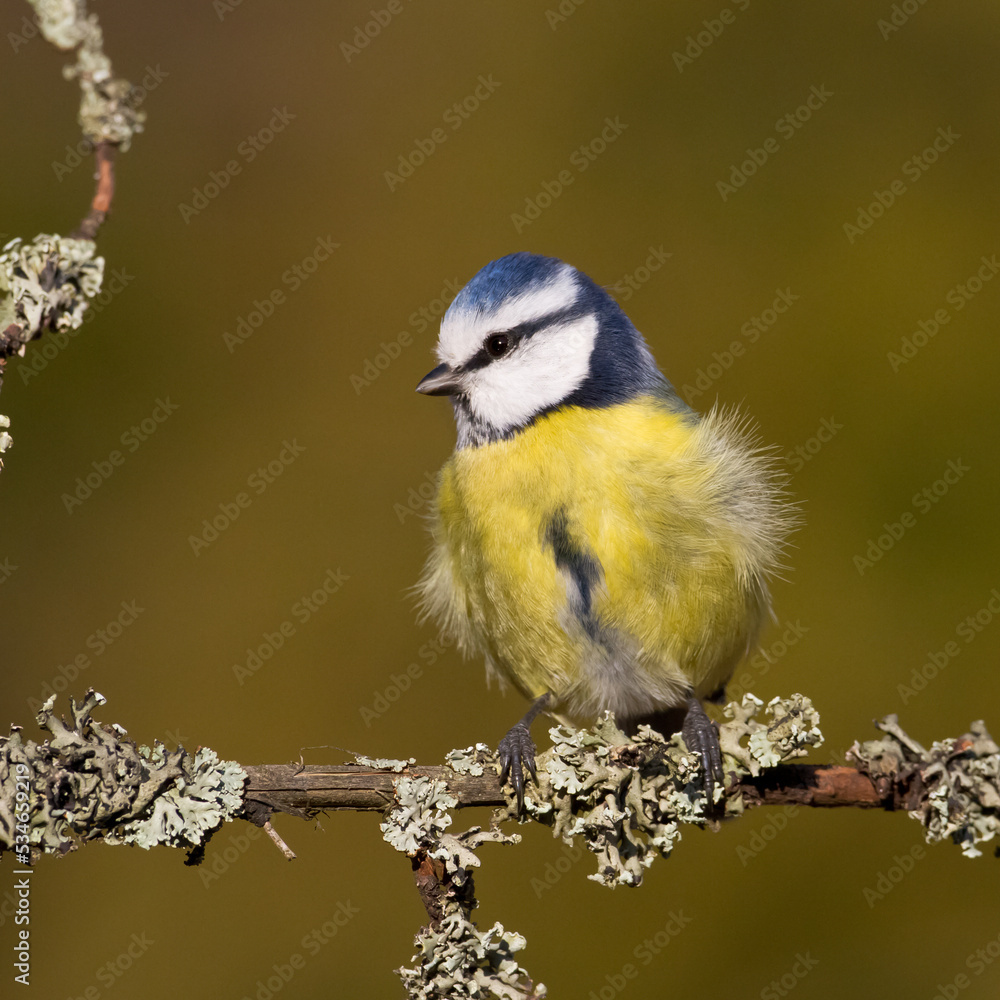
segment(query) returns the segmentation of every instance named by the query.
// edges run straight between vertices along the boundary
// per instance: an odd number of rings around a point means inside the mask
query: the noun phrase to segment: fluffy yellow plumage
[[[550,411],[513,437],[457,451],[443,469],[433,517],[434,546],[421,587],[424,607],[467,654],[483,654],[489,670],[531,698],[551,691],[555,712],[575,721],[590,721],[605,707],[627,719],[682,705],[689,692],[704,698],[722,687],[757,635],[768,606],[767,576],[778,565],[787,522],[770,461],[752,442],[738,417],[717,410],[702,418],[648,395],[601,410],[570,406]],[[592,563],[592,589],[586,601],[570,564],[574,558]]]
[[[467,654],[482,654],[490,674],[513,683],[534,704],[498,745],[502,782],[511,775],[519,803],[523,794],[523,768],[535,773],[530,723],[543,708],[571,722],[585,723],[609,708],[627,729],[647,720],[667,734],[679,725],[685,744],[702,758],[708,801],[723,778],[718,735],[700,700],[720,693],[736,664],[754,642],[769,608],[767,578],[776,570],[792,519],[776,469],[736,415],[717,410],[701,417],[686,406],[659,371],[644,340],[612,298],[589,278],[559,260],[518,252],[488,264],[460,292],[443,319],[437,353],[442,363],[419,383],[419,392],[452,397],[459,445],[443,471],[433,514],[434,547],[420,588],[425,609]]]

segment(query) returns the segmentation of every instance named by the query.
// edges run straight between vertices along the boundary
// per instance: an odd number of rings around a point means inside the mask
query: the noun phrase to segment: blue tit
[[[457,448],[442,470],[431,516],[433,548],[418,588],[423,609],[466,656],[484,657],[489,678],[511,684],[533,703],[528,713],[500,742],[501,784],[510,778],[521,803],[525,769],[535,775],[530,723],[543,709],[566,723],[581,724],[610,709],[627,732],[646,721],[664,733],[678,731],[703,764],[709,803],[722,774],[718,735],[700,700],[719,700],[735,667],[754,645],[771,605],[767,581],[777,572],[795,516],[773,457],[738,413],[717,408],[702,416],[688,407],[658,369],[646,342],[614,300],[587,276],[558,259],[520,252],[489,263],[460,291],[441,321],[437,366],[416,387],[422,394],[451,396],[457,427]]]

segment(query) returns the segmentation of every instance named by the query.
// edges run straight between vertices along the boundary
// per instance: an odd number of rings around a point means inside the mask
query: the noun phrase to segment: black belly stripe
[[[600,626],[592,608],[593,592],[600,583],[604,573],[599,560],[581,546],[570,534],[568,518],[564,507],[560,507],[553,513],[546,526],[544,540],[552,548],[557,568],[568,574],[575,585],[579,597],[579,601],[571,601],[571,607],[590,639],[598,640]]]

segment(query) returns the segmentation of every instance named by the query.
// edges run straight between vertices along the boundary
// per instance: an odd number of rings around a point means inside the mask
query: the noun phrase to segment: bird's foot
[[[705,787],[709,811],[714,811],[714,790],[716,783],[721,787],[724,782],[721,751],[718,732],[714,723],[710,720],[697,697],[690,696],[687,701],[687,710],[681,731],[681,735],[688,750],[699,756],[705,773]]]
[[[504,785],[509,777],[517,799],[518,812],[522,812],[524,789],[524,769],[528,771],[533,779],[537,781],[535,758],[536,747],[531,737],[529,726],[522,721],[511,728],[498,744],[498,758],[501,765],[500,784]]]
[[[511,728],[498,745],[498,759],[501,766],[500,785],[505,785],[509,777],[515,792],[519,815],[523,809],[524,781],[524,772],[525,768],[537,783],[535,759],[536,746],[530,736],[530,726],[534,719],[548,704],[552,697],[550,693],[545,693],[536,699],[529,710],[521,720]]]

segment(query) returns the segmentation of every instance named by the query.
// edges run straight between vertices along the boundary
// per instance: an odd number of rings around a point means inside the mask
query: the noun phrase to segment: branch
[[[126,80],[113,75],[111,63],[103,50],[103,37],[96,15],[88,15],[85,0],[29,0],[36,13],[41,34],[58,49],[75,52],[75,62],[64,68],[65,77],[78,79],[81,95],[78,119],[84,137],[94,148],[96,187],[88,213],[69,237],[42,233],[32,240],[12,239],[0,251],[0,388],[8,358],[25,354],[26,345],[47,331],[60,332],[79,328],[90,301],[101,292],[105,260],[97,255],[94,241],[111,208],[114,192],[114,161],[116,149],[127,150],[135,133],[142,131],[145,113],[138,108],[141,92]],[[10,447],[9,418],[0,414],[0,456]]]
[[[903,809],[909,811],[917,807],[918,803],[912,796],[913,779],[911,775],[898,774],[886,782],[879,784],[868,774],[856,767],[831,765],[784,764],[755,777],[744,776],[726,795],[741,795],[746,806],[753,807],[764,805],[795,805],[826,808],[839,807],[882,808],[886,810]]]
[[[275,811],[305,818],[330,810],[379,811],[383,840],[407,856],[430,923],[418,933],[412,967],[397,970],[412,999],[453,994],[474,985],[480,996],[528,1000],[546,995],[516,959],[525,939],[498,923],[481,932],[470,918],[476,904],[472,872],[480,863],[477,852],[484,843],[514,844],[521,838],[503,833],[498,824],[516,814],[511,800],[497,780],[495,755],[484,745],[448,753],[445,766],[359,757],[347,765],[238,765],[203,747],[196,752],[135,745],[121,726],[98,724],[91,714],[105,699],[91,690],[80,704],[70,699],[71,720],[53,714],[54,695],[36,716],[48,736],[42,744],[24,740],[18,727],[0,741],[0,852],[13,849],[21,865],[31,864],[41,853],[68,853],[90,839],[149,847],[162,844],[187,848],[189,865],[202,862],[210,836],[226,822],[240,817],[264,828],[289,860],[295,856],[270,823]],[[568,843],[578,835],[599,862],[591,878],[606,885],[640,885],[644,869],[673,850],[682,823],[711,827],[751,806],[778,804],[904,809],[924,824],[927,840],[953,839],[969,857],[981,854],[976,845],[1000,834],[1000,750],[979,722],[963,737],[923,747],[906,734],[892,715],[877,724],[884,737],[851,747],[852,766],[790,764],[822,740],[817,712],[803,695],[773,699],[759,720],[760,701],[747,693],[741,703],[727,704],[719,733],[728,775],[727,788],[708,802],[698,759],[676,735],[668,740],[646,727],[627,738],[607,713],[591,731],[552,727],[553,746],[538,758],[538,784],[531,786],[524,803],[526,817],[548,825]],[[448,833],[454,809],[498,805],[488,830],[478,826],[457,834]]]
[[[856,767],[832,765],[781,764],[757,776],[745,775],[725,790],[726,800],[742,797],[745,807],[792,804],[810,807],[851,807],[913,810],[919,803],[913,794],[914,775],[900,775],[880,785],[873,778]],[[393,804],[395,774],[380,769],[349,765],[245,765],[248,780],[246,798],[266,805],[275,812],[284,812],[300,818],[329,810],[384,811]],[[400,773],[446,781],[460,808],[479,807],[507,807],[509,800],[493,771],[479,776],[457,774],[448,766],[410,764]],[[629,747],[617,748],[624,753]]]
[[[395,802],[395,783],[399,773],[445,781],[458,802],[458,808],[478,806],[498,807],[507,805],[507,798],[502,792],[495,771],[476,776],[456,773],[451,767],[435,765],[408,765],[400,772],[349,764],[345,765],[246,765],[244,769],[248,776],[246,798],[266,805],[274,811],[301,817],[328,810],[374,811],[383,812]]]
[[[75,239],[94,241],[110,209],[114,193],[114,157],[117,144],[104,139],[95,146],[96,180],[96,188],[89,212],[81,222],[79,226],[70,236]]]
[[[803,696],[773,700],[766,711],[770,721],[756,719],[762,702],[750,695],[728,706],[719,734],[728,773],[726,788],[712,804],[706,800],[699,766],[677,735],[667,741],[647,727],[629,739],[607,717],[593,730],[551,729],[554,746],[538,757],[539,785],[530,787],[525,812],[566,839],[582,832],[602,861],[600,881],[636,883],[654,855],[670,853],[680,822],[705,826],[763,804],[905,810],[923,822],[930,839],[956,839],[968,854],[1000,830],[1000,752],[981,722],[960,739],[938,742],[927,751],[905,733],[892,715],[879,724],[884,738],[852,747],[849,766],[791,763],[822,739],[815,710]],[[498,782],[495,759],[484,745],[450,753],[445,766],[358,757],[354,763],[331,765],[241,765],[220,760],[209,750],[137,746],[120,725],[102,726],[91,715],[105,700],[91,690],[80,704],[72,700],[69,723],[55,715],[51,698],[36,718],[49,737],[43,744],[23,740],[19,727],[0,740],[0,851],[16,847],[17,778],[31,794],[30,851],[65,853],[87,840],[201,848],[215,828],[237,815],[267,829],[274,812],[308,819],[325,810],[388,811],[399,803],[401,781],[445,790],[452,808],[495,807],[511,816],[511,798]],[[623,826],[616,813],[631,813],[631,823]]]

